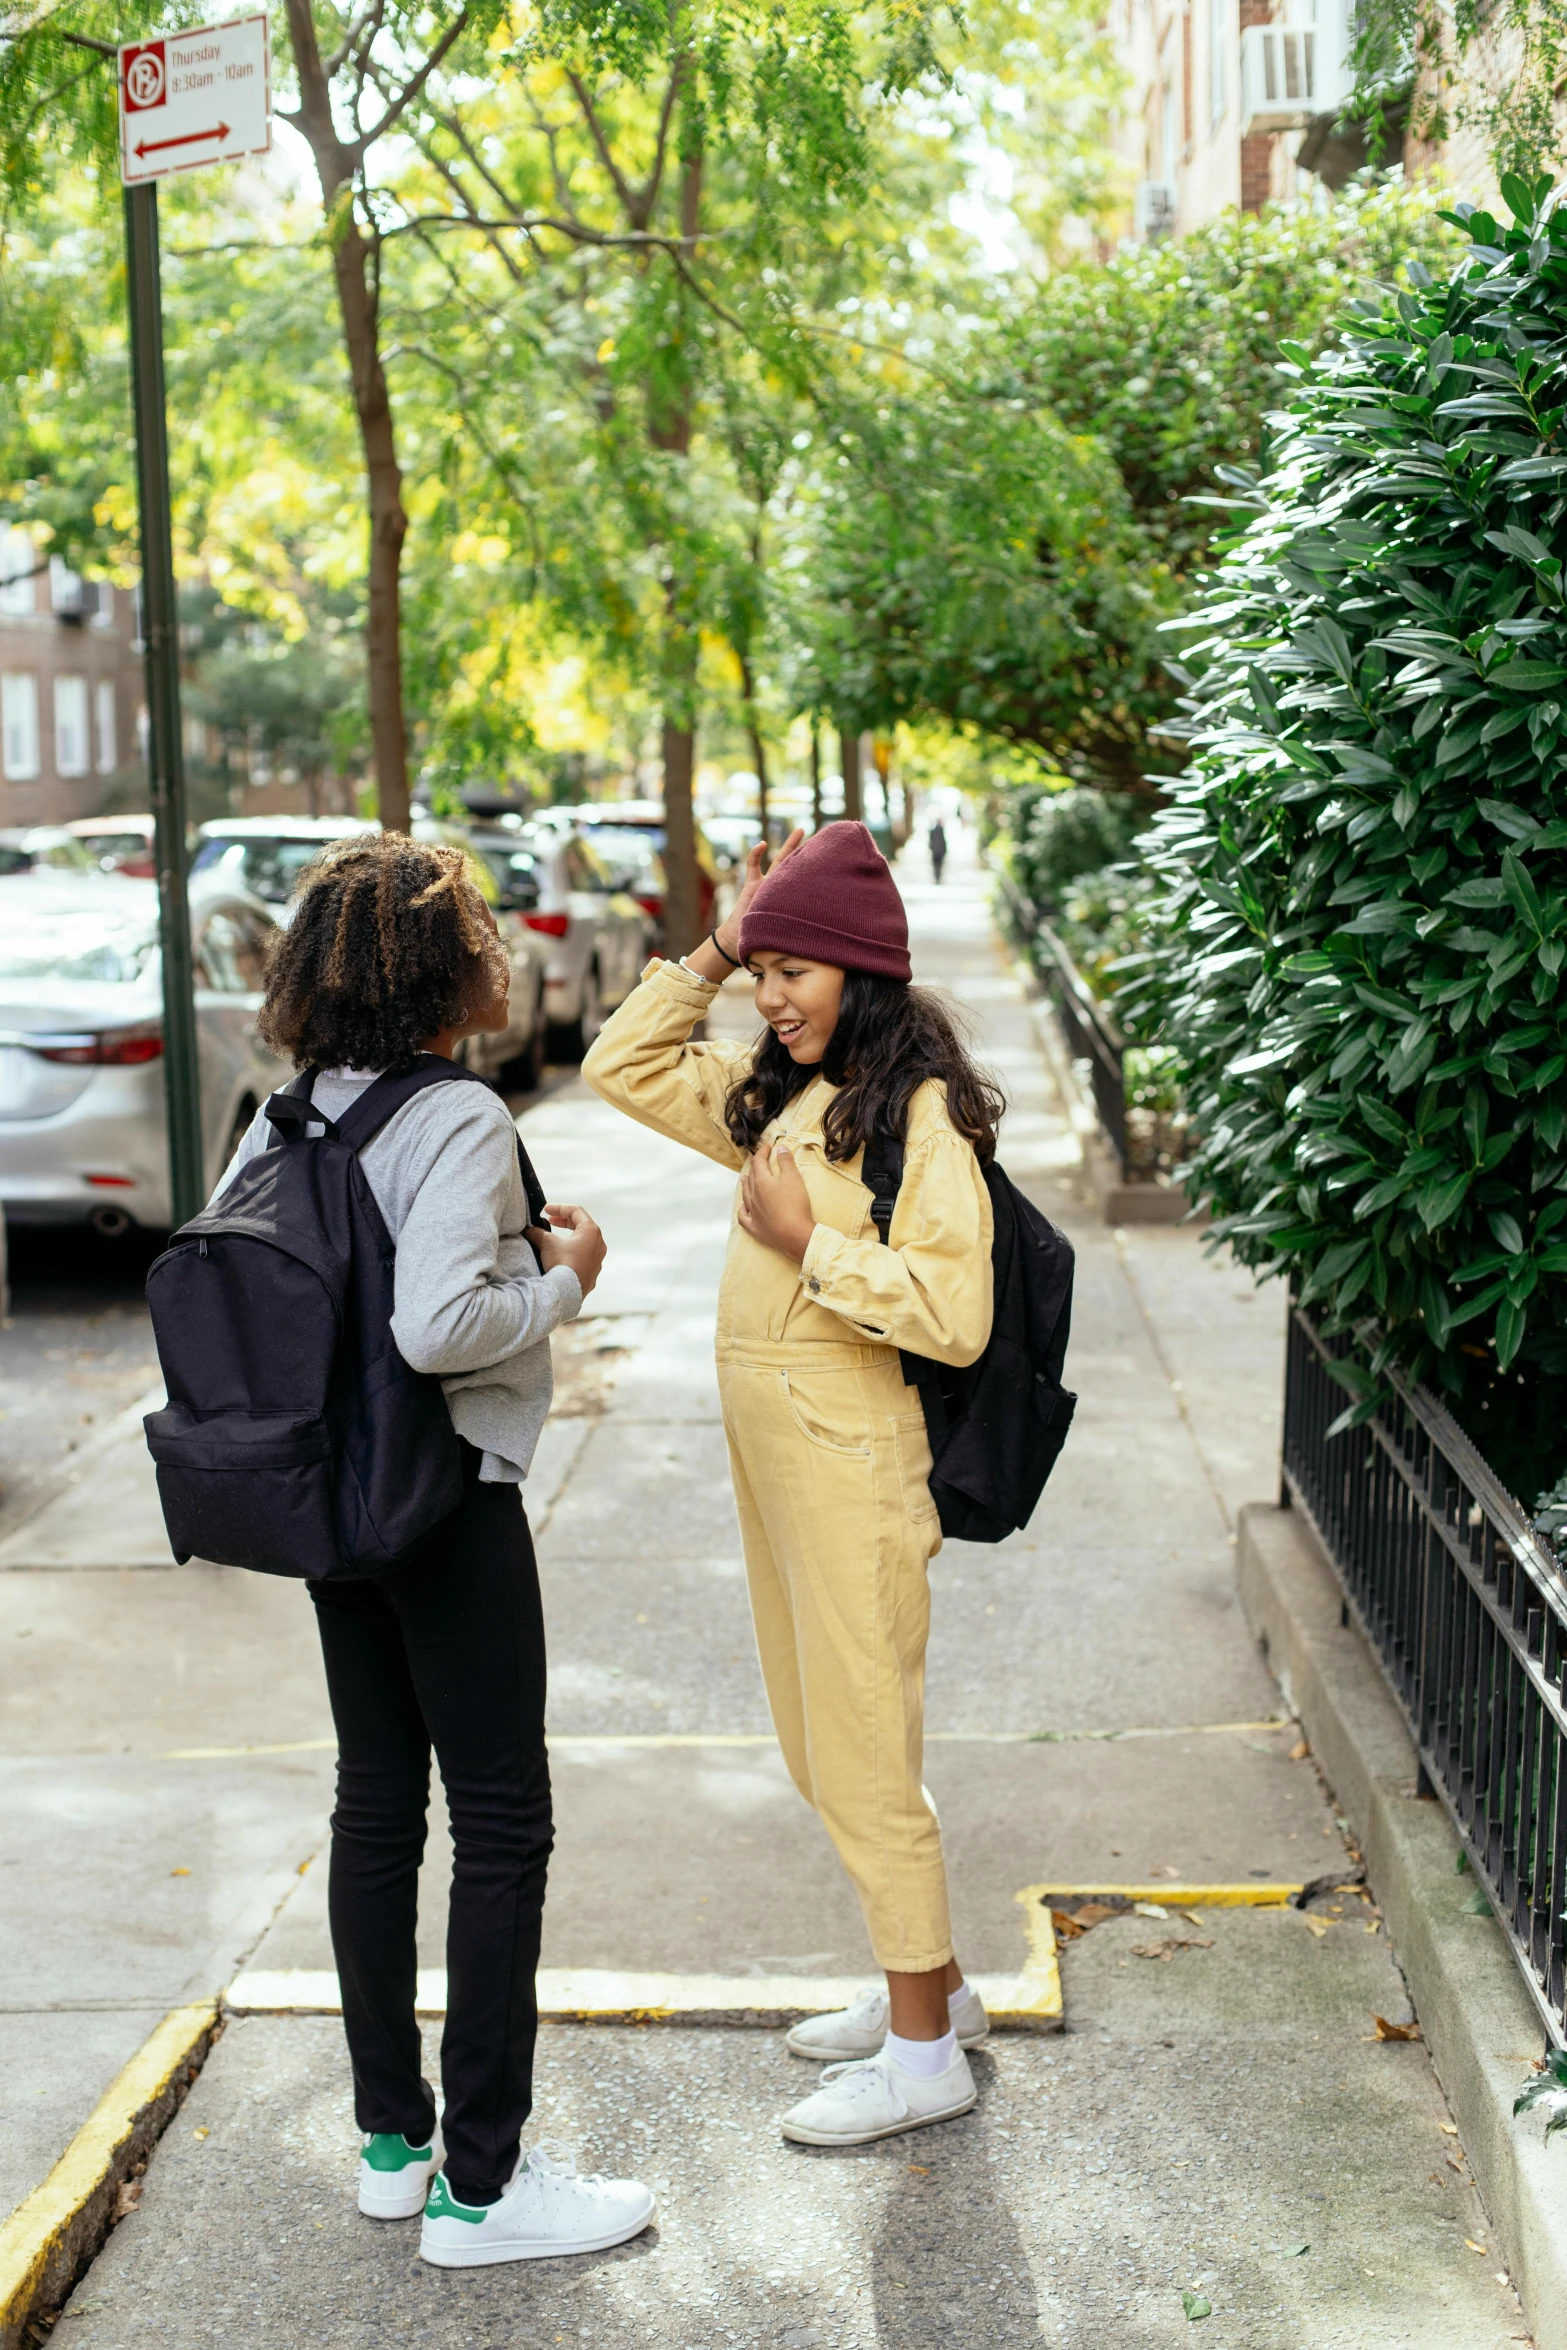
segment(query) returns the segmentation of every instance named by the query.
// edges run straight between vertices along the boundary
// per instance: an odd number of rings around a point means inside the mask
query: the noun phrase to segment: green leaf
[[[1488,1216],[1488,1224],[1499,1246],[1509,1254],[1518,1255],[1524,1251],[1524,1238],[1517,1219],[1507,1211],[1493,1211]]]
[[[1524,1336],[1527,1317],[1525,1305],[1510,1298],[1504,1298],[1497,1310],[1495,1342],[1498,1368],[1505,1371],[1515,1358]]]
[[[1183,2290],[1181,2297],[1183,2311],[1188,2321],[1193,2322],[1207,2318],[1213,2314],[1213,2305],[1209,2299],[1192,2290]]]

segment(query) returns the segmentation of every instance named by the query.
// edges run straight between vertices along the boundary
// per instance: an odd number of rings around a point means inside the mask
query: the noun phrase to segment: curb
[[[30,2319],[59,2307],[112,2228],[120,2188],[144,2160],[182,2102],[221,2027],[216,2000],[173,2009],[121,2071],[52,2170],[0,2226],[0,2350],[24,2350]]]
[[[1101,1132],[1096,1112],[1079,1087],[1059,1024],[1047,1000],[1031,996],[1027,1007],[1034,1038],[1072,1126],[1081,1154],[1082,1175],[1102,1219],[1108,1225],[1184,1223],[1191,1217],[1191,1205],[1182,1187],[1154,1182],[1126,1183]],[[1206,1217],[1192,1220],[1206,1225]]]
[[[1513,2120],[1512,2102],[1541,2052],[1541,2024],[1495,1920],[1465,1912],[1475,1880],[1454,1873],[1456,1838],[1437,1799],[1417,1796],[1417,1752],[1368,1644],[1344,1618],[1338,1578],[1300,1513],[1254,1503],[1241,1511],[1237,1564],[1241,1594],[1250,1622],[1356,1838],[1465,2151],[1539,2350],[1567,2350],[1567,2160],[1561,2147],[1545,2147],[1539,2127]]]

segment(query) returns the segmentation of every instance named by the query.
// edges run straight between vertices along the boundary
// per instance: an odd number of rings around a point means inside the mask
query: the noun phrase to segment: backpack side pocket
[[[201,1414],[174,1402],[144,1419],[170,1543],[178,1561],[192,1556],[262,1572],[318,1579],[338,1566],[331,1437],[321,1417],[235,1411]]]

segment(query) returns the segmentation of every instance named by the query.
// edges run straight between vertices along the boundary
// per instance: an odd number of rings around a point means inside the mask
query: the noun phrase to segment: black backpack
[[[944,1534],[973,1542],[996,1543],[1028,1522],[1070,1429],[1077,1399],[1061,1382],[1070,1328],[1074,1259],[1070,1243],[993,1163],[983,1170],[993,1209],[993,1326],[987,1347],[975,1363],[960,1370],[902,1351],[903,1377],[919,1391],[933,1462],[929,1485]],[[861,1179],[873,1193],[871,1214],[885,1243],[903,1175],[903,1144],[878,1137],[864,1151]]]
[[[448,1059],[426,1054],[406,1072],[379,1077],[335,1124],[312,1104],[313,1070],[267,1101],[273,1144],[249,1160],[219,1199],[179,1229],[149,1272],[146,1290],[169,1403],[144,1421],[173,1555],[313,1580],[374,1576],[406,1559],[461,1502],[464,1482],[459,1445],[439,1378],[410,1369],[392,1338],[395,1249],[357,1154],[408,1099],[435,1083],[482,1079]],[[543,1193],[518,1139],[530,1222],[542,1221]]]

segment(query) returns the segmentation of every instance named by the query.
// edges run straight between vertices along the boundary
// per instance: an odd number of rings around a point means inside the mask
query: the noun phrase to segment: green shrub
[[[1017,794],[1011,814],[1012,842],[1008,863],[1014,879],[1035,908],[1048,914],[1058,911],[1071,884],[1126,857],[1138,824],[1136,804],[1087,786],[1053,791],[1026,786]]]
[[[1194,762],[1148,840],[1158,884],[1156,952],[1131,992],[1185,1062],[1191,1116],[1202,1139],[1189,1178],[1244,1262],[1289,1273],[1340,1322],[1373,1316],[1384,1334],[1364,1392],[1391,1359],[1443,1382],[1496,1457],[1509,1427],[1531,1454],[1510,1467],[1518,1491],[1549,1481],[1567,1448],[1567,1034],[1561,988],[1567,926],[1567,214],[1540,216],[1548,183],[1503,182],[1517,225],[1468,216],[1472,248],[1449,285],[1429,282],[1355,318],[1341,348],[1299,364],[1300,379],[1250,522],[1212,578],[1192,664]]]

